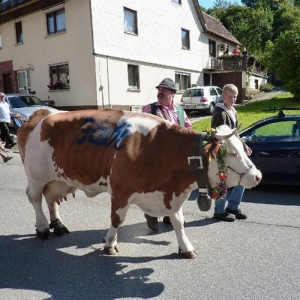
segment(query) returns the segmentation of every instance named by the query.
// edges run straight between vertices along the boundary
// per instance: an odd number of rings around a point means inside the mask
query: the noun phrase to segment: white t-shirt
[[[0,122],[3,122],[10,123],[11,121],[10,113],[10,109],[8,103],[5,101],[0,101]]]

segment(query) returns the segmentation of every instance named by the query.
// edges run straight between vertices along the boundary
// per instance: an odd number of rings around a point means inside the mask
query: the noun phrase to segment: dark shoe
[[[13,143],[7,143],[5,146],[5,148],[10,149],[16,145],[18,143],[15,142],[11,142]]]
[[[212,201],[208,194],[203,193],[199,193],[199,194],[197,198],[197,202],[198,206],[201,211],[209,211],[211,207]]]
[[[153,217],[146,214],[144,214],[147,221],[147,225],[151,230],[155,231],[159,231],[159,228],[158,221],[157,217]]]
[[[233,210],[229,208],[226,208],[226,211],[227,213],[235,215],[235,218],[238,219],[247,219],[247,215],[243,214],[240,209],[236,210]]]
[[[232,214],[226,212],[221,214],[217,213],[214,213],[213,218],[219,220],[224,221],[231,222],[235,221],[235,216]]]
[[[163,223],[166,224],[172,225],[171,224],[170,217],[169,216],[165,216],[163,219]]]
[[[13,158],[13,156],[6,156],[8,157],[3,157],[3,160],[5,163]]]

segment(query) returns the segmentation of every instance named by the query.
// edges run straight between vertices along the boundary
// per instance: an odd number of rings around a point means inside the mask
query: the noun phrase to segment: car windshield
[[[202,89],[189,89],[191,90],[186,90],[183,95],[183,97],[200,97],[204,96],[204,90]]]
[[[12,108],[19,108],[31,106],[42,106],[43,104],[40,99],[34,96],[12,96],[14,97],[9,97],[8,100]]]

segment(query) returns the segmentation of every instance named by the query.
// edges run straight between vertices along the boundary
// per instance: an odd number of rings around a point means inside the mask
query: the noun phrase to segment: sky
[[[199,4],[203,7],[207,9],[210,8],[212,8],[215,1],[213,0],[198,0]],[[238,3],[238,5],[242,5],[240,0],[236,0],[234,1]],[[231,0],[233,1],[235,0]]]

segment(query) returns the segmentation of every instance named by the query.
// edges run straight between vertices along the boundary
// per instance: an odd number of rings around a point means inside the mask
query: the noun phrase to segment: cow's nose
[[[259,182],[260,184],[261,178],[262,180],[262,175],[259,176],[258,174],[256,177],[255,175],[255,178],[258,184]]]

